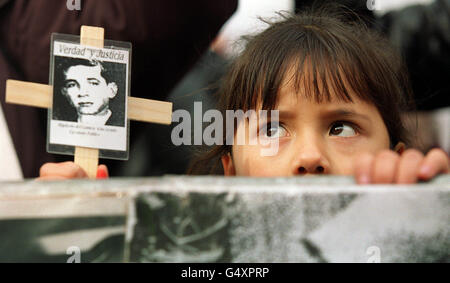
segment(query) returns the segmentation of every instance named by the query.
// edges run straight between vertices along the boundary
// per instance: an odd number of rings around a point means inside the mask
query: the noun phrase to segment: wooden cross
[[[52,107],[53,93],[53,87],[48,85],[12,80],[7,80],[6,87],[6,102],[10,103],[47,109]],[[132,97],[128,97],[128,119],[145,122],[170,125],[172,118],[172,103],[152,100]],[[75,163],[84,169],[91,179],[96,178],[99,156],[99,149],[75,147]],[[82,26],[81,29],[80,41],[81,45],[103,48],[104,42],[104,29],[98,27]]]

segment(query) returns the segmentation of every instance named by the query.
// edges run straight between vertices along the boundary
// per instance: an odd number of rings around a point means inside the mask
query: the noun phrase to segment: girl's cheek
[[[281,177],[290,176],[288,168],[283,164],[277,163],[275,167],[273,161],[268,161],[267,159],[267,162],[261,162],[255,165],[254,167],[250,168],[247,176],[256,177]]]
[[[292,153],[288,152],[289,148],[289,140],[285,139],[279,139],[278,144],[275,148],[276,148],[271,156],[263,156],[262,154],[258,154],[257,160],[252,168],[250,168],[250,172],[251,176],[274,177],[282,177],[291,175],[291,161]]]
[[[279,146],[276,152],[270,156],[263,156],[262,149],[267,149],[267,147],[262,147],[261,145],[253,146],[240,146],[238,150],[235,153],[235,161],[236,174],[239,176],[264,177],[275,177],[288,176],[289,174],[288,161],[283,153],[287,143],[279,143]]]
[[[345,156],[339,156],[339,158],[337,158],[332,162],[331,162],[333,165],[330,174],[335,175],[352,175],[354,171],[354,162],[355,158],[352,156],[353,157]]]
[[[329,153],[330,164],[332,164],[332,170],[331,174],[336,175],[352,175],[354,171],[355,164],[358,157],[365,153],[375,153],[385,148],[384,144],[379,143],[365,137],[361,137],[348,138],[344,138],[331,140],[328,144],[329,148]]]
[[[357,137],[353,138],[339,138],[333,137],[328,140],[327,147],[327,155],[326,157],[330,166],[329,171],[330,175],[349,175],[353,174],[353,167],[354,161],[359,154],[364,151],[363,141]]]
[[[384,148],[384,147],[366,137],[362,136],[356,136],[358,137],[344,138],[331,138],[328,143],[329,151],[334,153],[329,157],[332,158],[338,156],[337,160],[344,163],[352,163],[355,158],[363,153],[375,153],[380,150]],[[347,160],[349,162],[343,162]]]
[[[355,137],[344,138],[334,137],[330,137],[330,139],[328,145],[334,150],[332,151],[338,152],[344,154],[351,154],[351,155],[356,153],[367,148],[367,144],[364,141],[364,137],[357,136]]]

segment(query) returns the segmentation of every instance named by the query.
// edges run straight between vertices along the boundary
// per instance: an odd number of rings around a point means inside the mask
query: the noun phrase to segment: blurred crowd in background
[[[132,96],[172,101],[175,109],[185,109],[192,113],[195,101],[203,101],[203,111],[214,108],[217,101],[215,94],[220,78],[226,70],[228,64],[243,48],[240,36],[261,32],[266,25],[258,18],[275,19],[277,11],[293,12],[301,10],[315,2],[331,2],[322,0],[251,0],[227,1],[219,5],[219,1],[193,1],[197,4],[179,4],[185,1],[148,1],[140,6],[139,1],[111,1],[114,8],[90,7],[93,1],[86,0],[83,9],[74,16],[61,17],[64,24],[56,25],[49,21],[40,24],[49,26],[41,30],[74,33],[79,23],[105,26],[109,39],[131,41],[134,45],[133,53]],[[402,53],[409,69],[417,109],[417,113],[405,113],[411,131],[414,135],[414,146],[426,151],[433,147],[440,147],[450,153],[450,86],[448,82],[450,71],[450,0],[343,0],[337,1],[353,10],[372,28],[383,32]],[[38,175],[38,165],[46,161],[56,161],[69,160],[67,156],[52,156],[42,152],[32,160],[23,156],[45,151],[46,115],[45,110],[25,110],[16,106],[4,106],[4,80],[12,76],[19,79],[44,83],[48,72],[48,66],[44,63],[40,69],[29,70],[22,66],[35,64],[36,58],[16,59],[14,44],[25,44],[23,37],[5,38],[11,32],[2,22],[13,21],[11,14],[25,12],[26,4],[20,9],[16,7],[19,0],[0,0],[0,46],[5,58],[13,58],[0,62],[1,95],[3,110],[9,114],[6,120],[32,118],[30,113],[26,115],[12,113],[39,112],[40,134],[35,142],[18,146],[19,133],[12,134],[24,177],[30,178]],[[158,176],[168,174],[184,174],[193,156],[199,148],[194,146],[174,146],[170,141],[172,127],[135,122],[131,124],[130,160],[126,162],[120,161],[101,161],[110,167],[111,176]],[[46,37],[42,36],[32,40],[44,42],[36,55],[48,60]],[[2,63],[18,67],[13,71],[2,71]],[[30,72],[47,72],[44,76],[33,76]],[[147,59],[143,52],[154,54]],[[35,7],[34,13],[44,13]],[[85,16],[90,8],[93,15]],[[152,26],[139,30],[144,24]],[[141,11],[135,15],[133,8]],[[38,36],[38,32],[27,36]],[[126,12],[119,10],[126,7]]]

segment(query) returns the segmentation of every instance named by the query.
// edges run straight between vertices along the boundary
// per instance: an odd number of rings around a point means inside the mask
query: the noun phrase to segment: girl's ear
[[[405,150],[405,144],[402,142],[400,142],[395,146],[394,151],[401,155]]]
[[[235,176],[236,174],[236,173],[231,155],[229,153],[227,154],[222,156],[221,159],[224,170],[224,175],[227,176]]]

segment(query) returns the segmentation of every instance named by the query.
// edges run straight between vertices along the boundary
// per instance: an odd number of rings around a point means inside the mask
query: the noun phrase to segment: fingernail
[[[363,174],[359,176],[358,180],[359,184],[363,185],[368,184],[370,184],[370,179],[368,175],[364,174]]]
[[[99,168],[97,172],[97,179],[107,179],[108,177],[108,175],[105,169],[101,168]]]
[[[430,176],[431,172],[431,168],[428,166],[422,166],[419,173],[420,175],[426,177]]]

